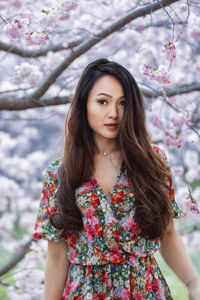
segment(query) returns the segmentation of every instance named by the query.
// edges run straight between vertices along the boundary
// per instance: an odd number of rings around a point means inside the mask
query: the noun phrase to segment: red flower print
[[[51,170],[50,172],[49,172],[52,177],[53,178],[57,179],[57,174],[52,172]]]
[[[158,280],[156,280],[156,279],[152,281],[152,289],[154,290],[158,290],[159,289],[159,285]]]
[[[104,282],[108,282],[109,278],[107,272],[105,270],[101,270],[101,277]]]
[[[156,292],[156,295],[158,299],[162,299],[163,294],[162,293],[160,289]]]
[[[94,232],[95,236],[100,237],[104,234],[104,230],[103,229],[99,224],[96,224],[92,227],[94,228]]]
[[[114,203],[121,203],[124,199],[125,196],[123,191],[120,191],[120,192],[113,194],[115,195],[111,197],[111,201]]]
[[[90,273],[91,275],[92,270],[92,266],[88,266],[86,276],[86,278],[89,277]]]
[[[57,212],[57,208],[55,207],[51,207],[50,209],[50,213]]]
[[[130,288],[131,290],[135,290],[136,285],[135,284],[135,279],[132,273],[130,275]]]
[[[108,296],[107,293],[99,292],[100,293],[95,293],[93,296],[93,300],[100,300],[107,299]]]
[[[45,189],[45,187],[44,185],[42,190],[43,198],[48,198],[49,194],[48,190]]]
[[[91,195],[89,201],[91,206],[92,205],[94,207],[100,204],[100,201],[97,195],[93,194]]]
[[[152,291],[152,285],[150,280],[146,280],[145,289],[146,290],[150,292]]]
[[[53,192],[56,188],[55,184],[51,184],[49,188],[49,195],[52,196],[53,194]]]
[[[76,243],[76,239],[74,235],[75,234],[69,233],[67,234],[67,238],[69,246],[69,247],[74,248],[74,247]]]
[[[115,229],[114,233],[113,231],[113,236],[114,236],[116,241],[119,242],[120,242],[120,238],[118,237],[122,236],[122,233],[117,229]]]
[[[43,235],[43,233],[41,233],[35,232],[33,235],[34,238],[37,239],[41,238]]]
[[[96,251],[101,261],[102,262],[106,262],[107,260],[106,261],[106,256],[102,253],[98,247],[96,247]]]

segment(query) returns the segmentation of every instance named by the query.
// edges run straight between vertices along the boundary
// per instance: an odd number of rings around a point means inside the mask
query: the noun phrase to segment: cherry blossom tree
[[[185,240],[190,240],[190,247],[199,247],[198,242],[200,227],[200,130],[200,103],[199,99],[200,81],[199,77],[200,71],[200,6],[197,1],[187,0],[122,0],[101,1],[81,0],[46,0],[42,1],[2,0],[0,4],[0,56],[1,60],[0,85],[0,186],[1,195],[0,216],[0,275],[0,286],[5,288],[4,294],[11,299],[37,300],[42,298],[42,288],[44,281],[43,266],[46,253],[46,242],[33,242],[31,236],[39,204],[42,185],[42,173],[46,166],[54,159],[62,155],[63,143],[64,120],[77,82],[84,67],[92,60],[104,57],[120,63],[129,69],[138,82],[145,100],[147,125],[153,142],[165,150],[169,159],[176,187],[176,199],[181,209],[187,212],[184,222],[184,230],[181,221],[176,225]]]

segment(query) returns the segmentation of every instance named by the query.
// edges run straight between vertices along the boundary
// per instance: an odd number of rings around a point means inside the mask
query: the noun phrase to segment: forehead
[[[101,77],[94,83],[94,84],[91,90],[90,91],[89,96],[95,96],[99,94],[97,93],[106,93],[110,95],[115,96],[115,95],[120,97],[123,96],[123,88],[120,82],[114,76],[110,75],[105,75]]]

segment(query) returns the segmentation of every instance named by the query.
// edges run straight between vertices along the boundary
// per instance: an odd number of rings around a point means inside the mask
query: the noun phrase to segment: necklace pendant
[[[103,155],[106,156],[107,154],[107,152],[104,152]]]

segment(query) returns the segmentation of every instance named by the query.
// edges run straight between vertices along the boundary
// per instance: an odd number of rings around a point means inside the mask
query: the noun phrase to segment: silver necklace
[[[112,153],[106,152],[107,151],[103,152],[104,157],[105,156],[109,155],[110,156],[110,160],[113,168],[117,171],[119,170],[115,168],[112,161],[111,156]],[[120,164],[121,166],[121,163]]]

